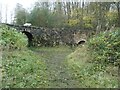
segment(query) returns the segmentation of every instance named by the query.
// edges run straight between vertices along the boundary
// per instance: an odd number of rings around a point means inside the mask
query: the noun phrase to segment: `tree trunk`
[[[120,27],[120,2],[117,3],[118,17],[118,27]]]

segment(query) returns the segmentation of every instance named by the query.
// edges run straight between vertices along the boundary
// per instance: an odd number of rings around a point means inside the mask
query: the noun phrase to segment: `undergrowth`
[[[2,63],[2,72],[3,76],[2,81],[3,79],[2,84],[3,88],[28,88],[45,87],[47,84],[47,79],[46,66],[44,60],[43,62],[43,58],[37,55],[33,52],[29,50],[21,50],[17,51],[19,50],[15,50],[11,52],[5,51],[3,52]]]
[[[85,45],[76,48],[74,52],[67,56],[67,58],[65,61],[66,65],[74,76],[75,80],[78,80],[81,88],[117,88],[118,86],[118,68],[120,56],[120,47],[119,49],[120,42],[120,38],[119,33],[120,35],[119,29],[116,29],[116,30],[108,32],[103,32],[96,36],[90,39],[90,41]],[[30,48],[28,50],[27,46],[26,48],[27,42],[26,36],[21,33],[17,33],[15,29],[8,28],[7,26],[0,26],[0,34],[1,32],[0,39],[0,47],[2,47],[2,68],[1,67],[0,69],[2,69],[2,86],[4,88],[33,88],[48,87],[49,85],[48,77],[49,73],[46,69],[46,64],[43,60],[48,57],[47,53],[44,53],[46,56],[43,57],[43,55],[37,54],[33,51],[35,50],[37,52],[41,51],[42,52],[46,52],[46,51],[51,53],[51,49],[45,48],[43,47],[38,49]],[[62,49],[66,51],[68,49],[66,48],[59,48],[57,49],[53,47],[52,50],[57,53],[58,51],[62,53]]]
[[[87,46],[82,46],[84,47],[78,48],[74,51],[76,52],[74,52],[67,57],[66,63],[68,66],[68,67],[75,77],[79,82],[81,87],[84,88],[117,88],[118,86],[118,69],[117,67],[112,65],[113,66],[107,66],[107,67],[102,64],[96,64],[95,62],[91,62],[88,60],[91,60],[91,55],[90,57],[87,48]]]
[[[13,28],[11,28],[5,25],[0,25],[0,35],[1,33],[0,38],[0,48],[1,46],[4,51],[4,49],[6,50],[21,49],[25,49],[23,48],[27,46],[27,39],[25,35],[20,32],[16,32],[18,31]]]
[[[2,47],[2,68],[0,68],[2,71],[2,87],[5,88],[30,88],[45,87],[47,84],[47,76],[48,78],[46,71],[46,66],[44,61],[43,60],[42,56],[36,54],[32,51],[30,50],[26,47],[27,43],[27,38],[21,33],[16,31],[15,29],[7,27],[8,26],[1,25],[0,28],[0,34],[1,32],[0,41],[0,47]]]
[[[119,49],[120,41],[120,35],[119,37],[120,32],[119,29],[116,29],[112,31],[103,32],[96,36],[90,39],[90,41],[85,45],[81,47],[79,47],[71,54],[67,57],[66,64],[68,64],[68,66],[73,73],[75,77],[78,81],[79,80],[80,85],[84,88],[84,87],[89,88],[118,88],[118,70],[120,55],[120,47]]]
[[[107,64],[111,63],[117,66],[119,65],[120,61],[120,46],[119,48],[120,42],[120,28],[115,28],[115,29],[110,31],[106,31],[102,32],[93,38],[90,39],[88,45],[89,45],[89,49],[93,52],[91,54],[93,58],[92,60],[95,62],[96,61],[98,63],[104,63],[104,65]]]

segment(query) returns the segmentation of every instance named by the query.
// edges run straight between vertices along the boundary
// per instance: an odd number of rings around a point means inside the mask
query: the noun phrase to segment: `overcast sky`
[[[22,4],[24,8],[28,9],[33,5],[35,1],[38,1],[36,0],[0,0],[0,11],[2,14],[2,22],[5,22],[6,10],[6,6],[7,8],[7,12],[8,10],[7,15],[7,22],[10,23],[11,18],[11,14],[14,14],[14,8],[15,8],[17,3],[18,3]]]

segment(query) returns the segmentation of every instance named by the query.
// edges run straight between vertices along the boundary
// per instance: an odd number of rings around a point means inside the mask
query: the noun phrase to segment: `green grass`
[[[86,45],[82,47],[78,47],[74,50],[69,49],[71,48],[65,46],[53,47],[30,48],[28,50],[28,48],[20,50],[15,50],[11,51],[11,50],[3,52],[2,63],[3,81],[2,83],[3,87],[22,88],[67,88],[65,87],[69,88],[71,87],[78,88],[117,88],[118,86],[118,77],[117,72],[118,68],[117,67],[112,65],[108,65],[107,67],[101,69],[99,68],[103,65],[98,65],[92,62],[91,63],[91,58],[87,47]]]
[[[47,74],[45,70],[46,70],[46,66],[44,62],[42,57],[35,54],[33,51],[27,49],[25,50],[21,50],[7,51],[3,51],[2,64],[3,80],[2,78],[3,82],[2,83],[3,87],[21,88],[23,88],[30,87],[28,88],[37,87],[45,87],[47,82],[46,79],[47,79],[47,75],[45,74]]]
[[[29,49],[33,50],[34,51],[45,51],[50,52],[48,51],[52,52],[51,51],[55,52],[59,51],[60,52],[66,51],[65,52],[69,51],[67,52],[74,51],[74,49],[72,49],[68,46],[60,45],[59,46],[49,47],[35,47],[37,48],[30,47]]]
[[[61,47],[48,47],[34,48],[32,47],[28,49],[28,48],[23,49],[19,50],[12,50],[3,51],[2,63],[3,81],[2,83],[3,87],[8,88],[55,88],[70,87],[74,86],[75,88],[74,82],[71,83],[68,79],[67,82],[65,78],[69,78],[68,77],[69,72],[68,72],[66,67],[64,61],[67,55],[69,55],[72,51],[69,47],[63,46],[59,46]],[[71,76],[69,76],[69,77],[71,81]],[[60,74],[62,71],[62,75]],[[70,85],[68,84],[69,82],[70,84]]]
[[[46,62],[48,74],[48,79],[49,85],[48,83],[48,88],[68,88],[72,87],[77,88],[75,87],[80,87],[78,83],[74,78],[73,80],[73,76],[71,72],[68,71],[70,70],[68,70],[66,65],[64,61],[65,61],[66,57],[71,53],[73,52],[73,50],[66,46],[59,46],[55,47],[47,47],[35,48],[31,48],[31,51],[32,49],[35,53],[40,55],[41,54],[44,59],[45,63]]]
[[[73,73],[76,79],[79,80],[79,85],[80,83],[81,87],[86,88],[84,87],[89,88],[117,88],[118,86],[118,67],[111,65],[109,65],[105,67],[102,66],[105,66],[101,64],[97,64],[93,62],[91,62],[90,51],[88,51],[87,46],[82,46],[84,47],[79,47],[71,54],[67,57],[66,64],[68,64],[68,66]]]

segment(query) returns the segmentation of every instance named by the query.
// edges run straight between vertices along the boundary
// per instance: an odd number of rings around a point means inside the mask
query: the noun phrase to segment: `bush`
[[[84,28],[89,29],[93,29],[94,25],[95,24],[91,24],[94,22],[95,18],[92,16],[84,16],[83,19],[84,24]]]
[[[118,86],[118,67],[120,56],[120,46],[119,48],[120,42],[120,30],[118,29],[113,30],[115,31],[110,31],[102,32],[89,40],[85,45],[81,47],[77,47],[77,49],[71,54],[67,57],[66,63],[74,76],[79,82],[80,86],[84,88],[117,88]],[[112,62],[112,64],[109,63]],[[116,66],[114,65],[115,63],[116,65]]]
[[[109,23],[107,24],[110,26],[115,25],[113,24],[117,25],[118,19],[118,12],[116,11],[110,11],[112,12],[107,12],[106,15],[106,19]]]
[[[4,50],[5,49],[20,49],[26,46],[27,44],[27,38],[25,38],[25,34],[24,36],[21,32],[17,32],[15,29],[7,27],[8,26],[0,25],[0,31],[1,35],[0,36],[0,46],[2,46]]]
[[[43,56],[38,55],[34,52],[26,48],[27,49],[21,50],[15,50],[11,52],[7,51],[3,51],[2,62],[2,88],[35,88],[39,87],[39,88],[43,87],[47,87],[48,83],[47,85],[47,77],[48,77],[46,73],[46,65],[44,61],[43,60],[45,59],[41,57]]]
[[[93,60],[98,62],[101,63],[107,63],[111,62],[115,64],[117,61],[117,65],[119,61],[118,61],[120,58],[120,46],[119,48],[120,42],[120,29],[118,28],[117,27],[114,31],[110,31],[102,32],[98,35],[93,38],[91,38],[89,42],[89,46],[92,52],[93,58]]]
[[[44,87],[48,85],[47,82],[47,75],[45,69],[46,71],[46,66],[43,60],[42,56],[38,55],[34,52],[25,47],[27,44],[27,40],[23,34],[19,32],[18,33],[15,29],[7,27],[8,26],[1,25],[0,28],[0,46],[1,48],[1,45],[4,50],[2,52],[2,68],[0,68],[0,69],[2,72],[2,88],[29,88],[40,87]]]
[[[73,77],[79,82],[79,86],[81,86],[81,88],[117,88],[118,86],[118,74],[117,76],[118,72],[116,71],[118,71],[117,67],[116,67],[112,65],[107,65],[110,67],[107,67],[103,64],[97,63],[97,64],[94,62],[89,62],[90,58],[91,60],[90,51],[88,51],[88,45],[84,45],[86,46],[78,47],[77,48],[77,49],[67,57],[66,64],[67,64],[70,71],[72,71]]]

